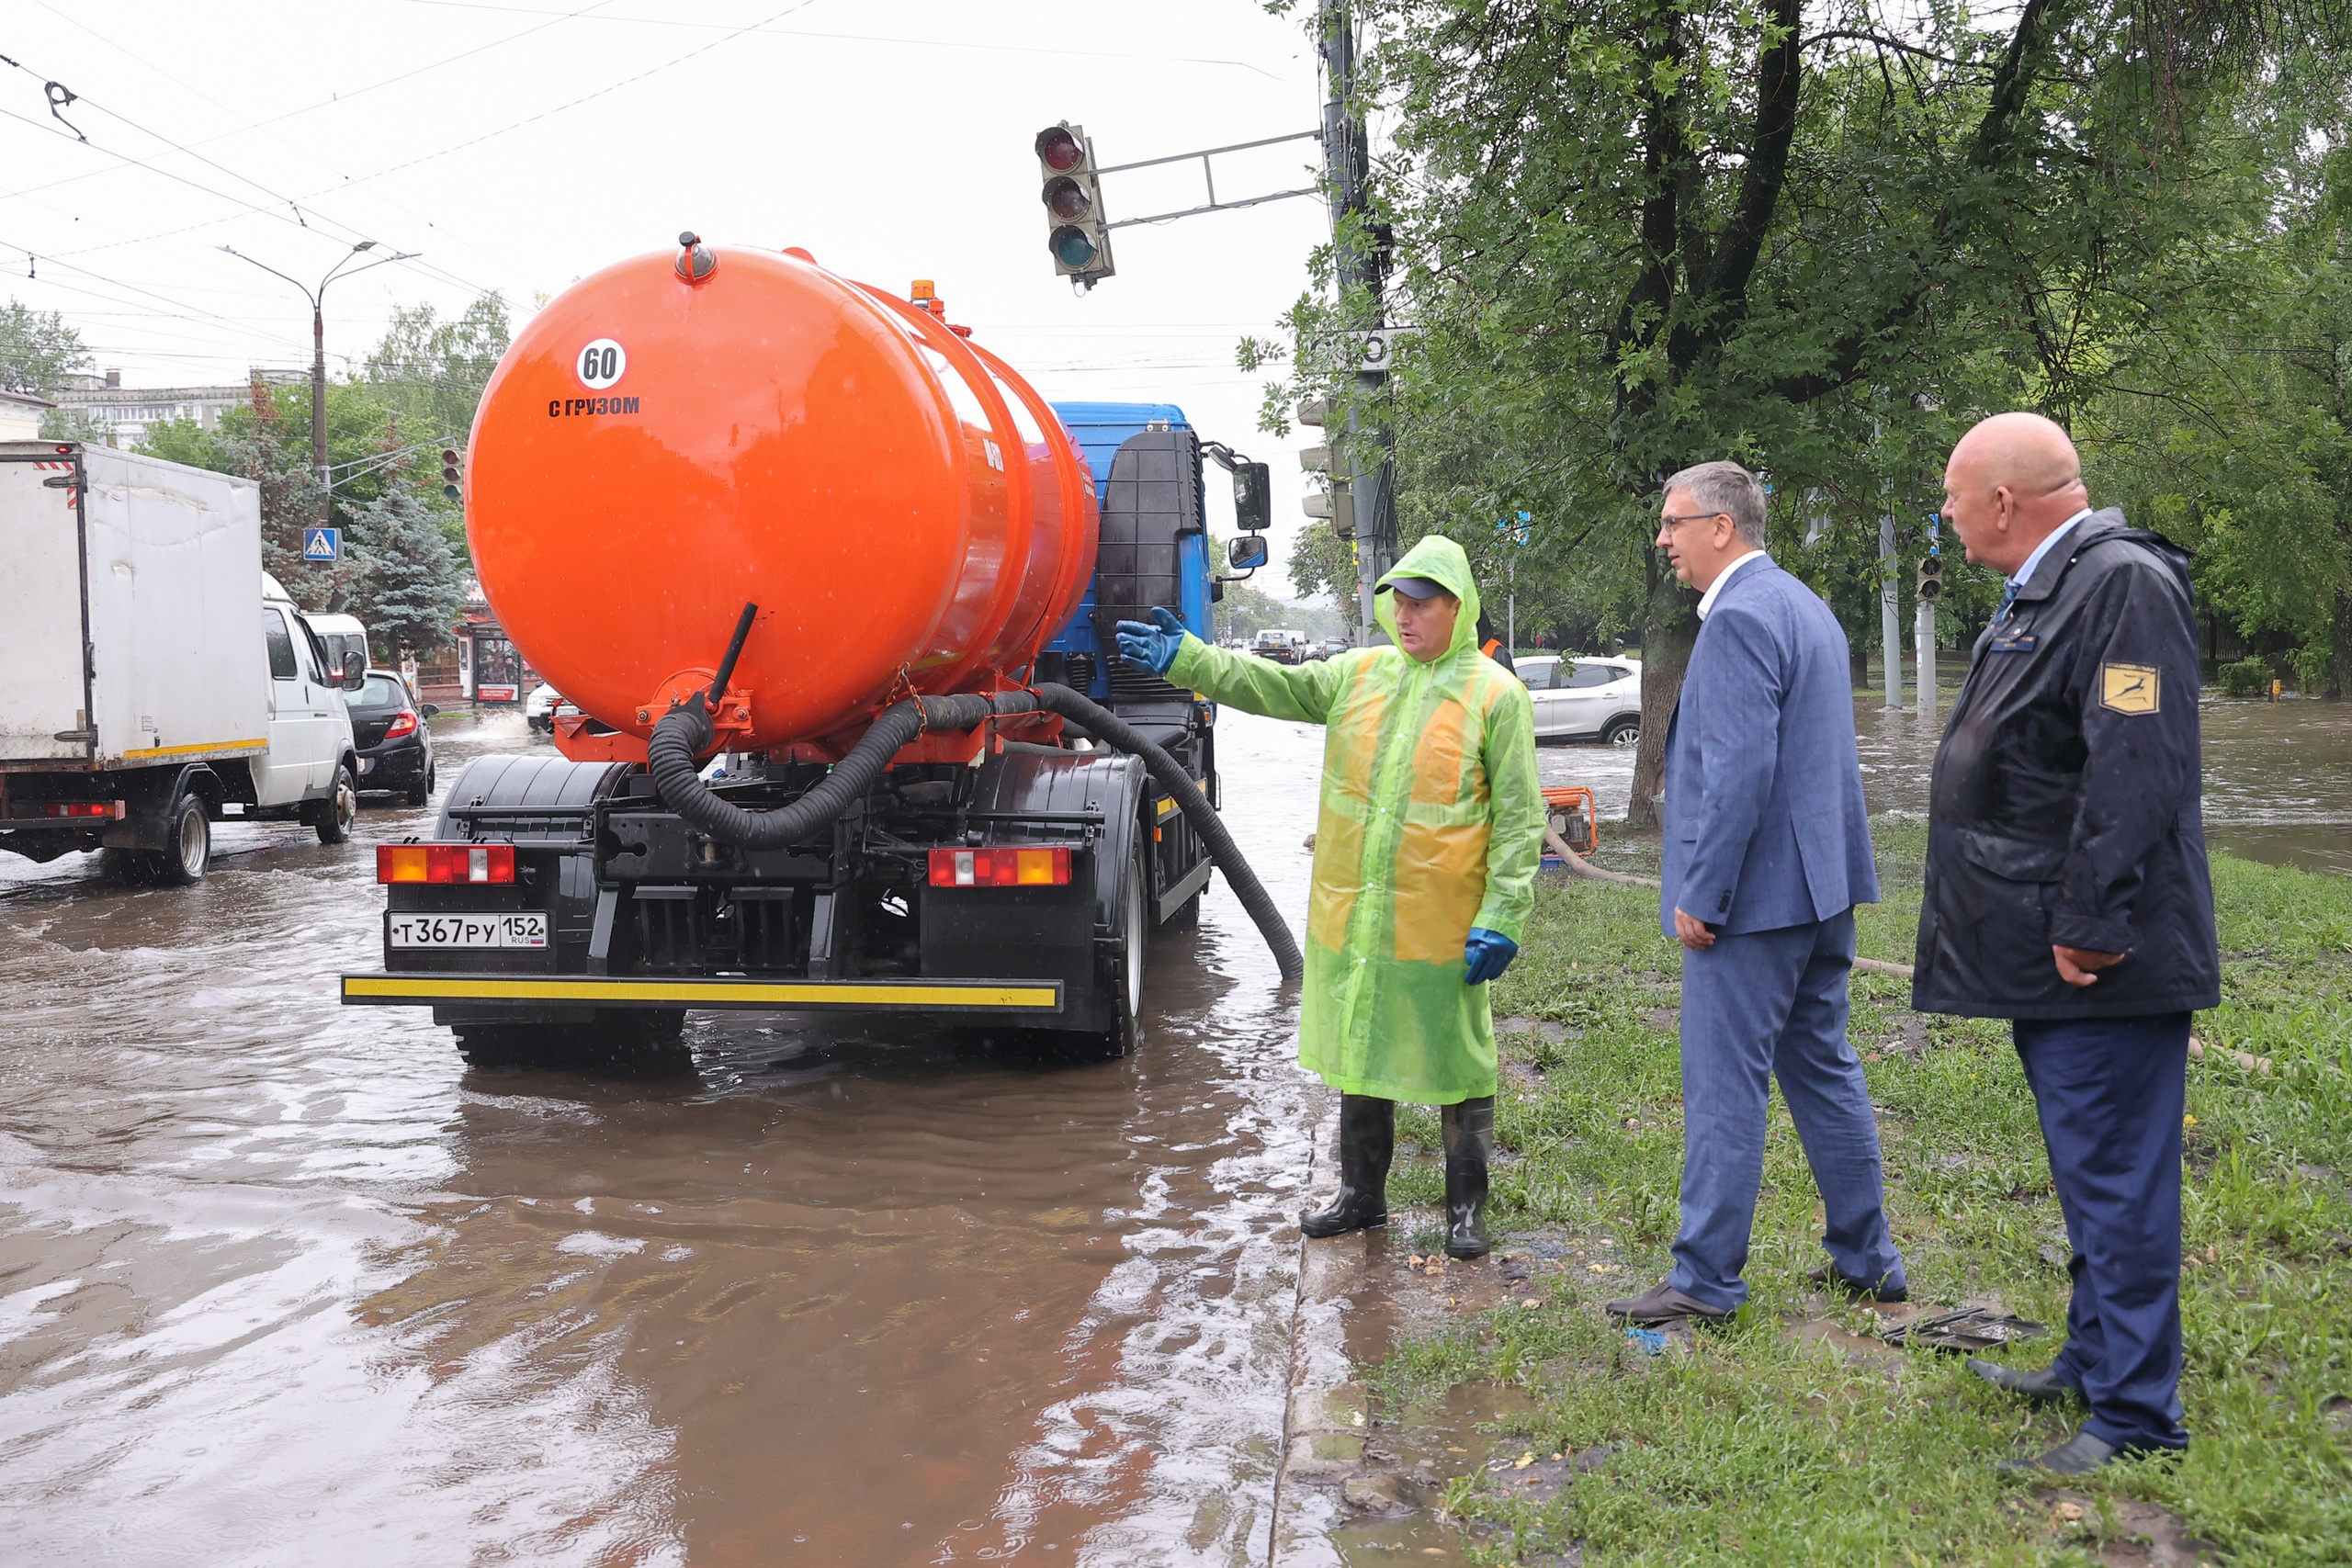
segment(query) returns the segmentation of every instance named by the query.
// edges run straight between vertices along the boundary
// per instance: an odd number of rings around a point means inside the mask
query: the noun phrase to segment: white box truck
[[[222,818],[302,819],[328,844],[347,839],[356,810],[356,750],[342,693],[364,670],[364,655],[334,671],[300,613],[260,567],[259,489],[253,481],[107,447],[53,442],[0,442],[0,546],[10,569],[0,576],[0,848],[39,861],[103,847],[112,871],[124,881],[187,884],[201,878],[210,855],[210,823]]]

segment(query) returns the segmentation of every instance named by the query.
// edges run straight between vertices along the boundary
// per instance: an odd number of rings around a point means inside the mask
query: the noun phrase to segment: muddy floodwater
[[[1237,1562],[1265,1561],[1290,1365],[1300,1205],[1328,1094],[1293,1065],[1295,1012],[1255,932],[1220,882],[1198,932],[1153,942],[1144,1048],[1115,1063],[902,1026],[696,1015],[692,1076],[650,1083],[466,1067],[423,1013],[338,1007],[334,976],[378,963],[381,902],[367,842],[429,830],[430,815],[369,800],[356,845],[327,850],[293,827],[223,827],[209,880],[193,890],[119,889],[98,879],[95,856],[0,871],[0,1562],[217,1564]],[[2352,714],[2316,704],[2208,704],[2209,814],[2215,841],[2254,855],[2352,872]],[[1228,713],[1219,728],[1228,821],[1293,920],[1304,910],[1320,733]],[[1874,810],[1922,810],[1929,738],[1913,715],[1859,708]],[[1543,752],[1546,782],[1588,784],[1622,813],[1632,752],[1579,747]],[[445,780],[472,753],[535,745],[513,716],[438,725]]]

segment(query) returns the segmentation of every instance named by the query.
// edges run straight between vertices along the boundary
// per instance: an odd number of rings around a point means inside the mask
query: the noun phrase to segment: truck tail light
[[[418,726],[418,716],[413,709],[402,708],[390,722],[385,734],[386,739],[401,738],[414,733]]]
[[[377,847],[377,876],[379,884],[431,884],[435,885],[511,884],[514,881],[514,852],[512,844],[401,844]]]
[[[945,849],[929,851],[929,883],[941,887],[978,886],[1067,886],[1070,879],[1069,850],[1066,848],[988,848],[962,850]]]
[[[55,803],[45,806],[45,814],[51,818],[97,818],[121,820],[127,817],[127,804],[119,799],[109,802]]]

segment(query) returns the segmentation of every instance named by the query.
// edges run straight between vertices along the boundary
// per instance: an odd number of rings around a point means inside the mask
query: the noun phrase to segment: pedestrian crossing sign
[[[306,528],[303,533],[302,558],[307,562],[334,562],[340,559],[340,528],[321,526]]]

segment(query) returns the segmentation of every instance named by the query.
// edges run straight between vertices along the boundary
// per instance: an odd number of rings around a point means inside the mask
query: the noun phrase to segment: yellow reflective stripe
[[[1158,817],[1164,818],[1172,814],[1180,808],[1178,801],[1171,796],[1161,800],[1158,808]]]
[[[343,979],[344,998],[424,1001],[479,1001],[665,1002],[688,1006],[750,1002],[778,1007],[886,1003],[940,1008],[1058,1009],[1059,988],[1052,985],[983,982],[913,984],[729,981],[726,980],[680,981],[452,975],[446,976],[345,976]]]
[[[261,739],[211,742],[126,750],[119,755],[125,759],[146,759],[246,749],[260,750],[266,747],[266,742]]]

